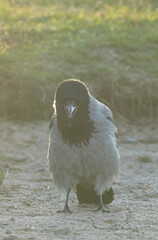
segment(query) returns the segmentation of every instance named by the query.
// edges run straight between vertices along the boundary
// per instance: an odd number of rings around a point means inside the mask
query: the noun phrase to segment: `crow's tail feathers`
[[[80,204],[99,204],[99,197],[96,193],[93,188],[88,186],[88,188],[85,188],[87,187],[80,184],[77,184],[76,187],[76,192],[78,200]],[[114,192],[112,188],[110,188],[110,190],[104,193],[102,197],[103,201],[103,202],[105,205],[111,203],[114,199]]]

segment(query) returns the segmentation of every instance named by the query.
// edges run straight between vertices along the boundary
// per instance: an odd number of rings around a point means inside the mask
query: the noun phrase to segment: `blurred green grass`
[[[31,120],[37,118],[49,118],[51,111],[51,104],[56,86],[62,79],[75,78],[80,79],[85,82],[99,99],[107,101],[110,107],[126,117],[134,119],[138,117],[143,117],[156,118],[158,114],[157,107],[158,95],[157,97],[158,69],[158,5],[157,0],[85,0],[87,1],[79,0],[53,0],[32,0],[8,0],[4,1],[0,0],[0,102],[1,106],[0,111],[0,115],[4,117],[8,117]]]

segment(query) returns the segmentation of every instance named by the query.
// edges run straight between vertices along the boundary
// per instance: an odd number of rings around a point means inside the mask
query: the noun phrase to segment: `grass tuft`
[[[0,186],[2,184],[4,179],[5,179],[5,173],[4,172],[0,172]]]
[[[138,159],[139,162],[144,163],[152,162],[152,161],[151,157],[147,155],[142,155],[144,156],[139,156]]]

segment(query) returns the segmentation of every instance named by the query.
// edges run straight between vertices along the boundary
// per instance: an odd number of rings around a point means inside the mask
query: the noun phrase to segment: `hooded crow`
[[[104,204],[110,203],[113,199],[114,191],[113,193],[112,186],[113,182],[117,180],[119,173],[119,153],[117,147],[117,128],[115,127],[111,110],[107,106],[100,102],[91,95],[86,85],[79,80],[63,80],[58,86],[56,91],[53,105],[54,109],[54,113],[51,120],[50,127],[48,153],[49,170],[53,177],[55,185],[60,189],[64,189],[67,192],[65,205],[63,211],[57,211],[60,212],[71,212],[68,205],[69,194],[72,188],[76,185],[77,196],[80,203],[98,203],[98,210],[105,212]]]

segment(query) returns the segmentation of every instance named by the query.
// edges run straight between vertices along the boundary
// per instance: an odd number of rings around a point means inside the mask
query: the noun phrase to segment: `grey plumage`
[[[58,86],[54,101],[54,113],[52,117],[50,125],[49,144],[48,151],[49,169],[54,179],[54,182],[58,188],[66,190],[67,194],[67,201],[64,209],[69,211],[68,204],[68,196],[71,189],[77,184],[84,186],[92,186],[97,195],[99,195],[100,199],[99,209],[104,211],[102,199],[102,194],[111,189],[113,182],[117,180],[119,173],[119,153],[117,147],[117,139],[116,137],[117,129],[114,124],[111,110],[105,105],[95,99],[89,92],[86,86],[81,81],[75,80],[68,80],[63,82]],[[76,111],[73,117],[69,119],[65,112],[64,107],[65,101],[73,99],[77,106]]]

